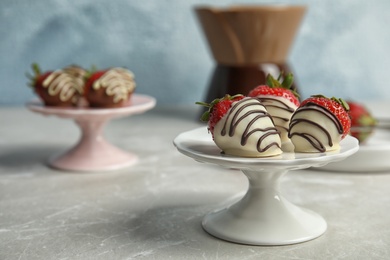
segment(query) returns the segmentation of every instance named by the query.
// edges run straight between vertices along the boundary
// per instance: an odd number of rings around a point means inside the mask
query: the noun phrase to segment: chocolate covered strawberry
[[[238,101],[244,98],[245,96],[239,94],[234,96],[226,95],[222,98],[217,99],[213,100],[210,104],[202,102],[196,102],[196,104],[204,106],[208,108],[208,110],[202,115],[201,120],[208,123],[208,129],[211,133],[214,138],[214,130],[215,126],[230,109],[233,102]]]
[[[264,104],[268,111],[271,115],[275,125],[279,132],[283,142],[288,141],[288,131],[289,127],[290,119],[293,113],[297,108],[300,104],[298,97],[298,95],[292,87],[293,81],[293,74],[289,73],[281,82],[282,73],[277,80],[269,74],[267,77],[266,85],[261,85],[256,87],[249,92],[248,96],[257,98]]]
[[[77,65],[71,65],[64,67],[62,70],[72,76],[77,82],[80,86],[84,87],[86,74],[87,74],[87,70]]]
[[[105,70],[101,70],[93,72],[88,76],[85,86],[85,97],[91,107],[120,107],[128,104],[129,100],[135,89],[136,85],[134,80],[134,76],[132,72],[124,68],[112,68]]]
[[[30,85],[46,106],[59,106],[64,107],[73,106],[77,105],[79,99],[83,93],[83,84],[79,82],[70,74],[63,70],[47,71],[42,73],[38,65],[34,63],[32,67],[34,75],[28,75],[30,81]]]
[[[349,112],[351,120],[351,129],[350,134],[359,140],[360,143],[364,143],[371,135],[377,123],[376,119],[372,116],[370,112],[363,104],[356,102],[351,101],[347,101],[350,109],[350,112]]]
[[[196,103],[210,108],[203,115],[201,119],[208,122],[208,128],[212,135],[215,143],[225,154],[244,157],[261,157],[278,155],[282,153],[281,148],[281,141],[278,132],[273,123],[271,117],[264,106],[258,99],[239,95],[232,96],[227,95],[222,98],[215,100],[209,104],[200,102]]]
[[[351,125],[351,121],[348,113],[349,109],[347,102],[338,98],[330,98],[320,95],[315,95],[303,101],[299,107],[294,113],[291,119],[289,133],[289,137],[294,145],[297,152],[322,152],[335,150],[339,149],[339,142],[349,133]]]

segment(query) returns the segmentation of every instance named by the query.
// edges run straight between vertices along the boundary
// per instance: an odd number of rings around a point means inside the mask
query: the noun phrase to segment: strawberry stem
[[[239,97],[244,96],[241,94],[237,94],[233,96],[231,96],[228,94],[226,94],[223,98],[219,98],[215,99],[210,103],[200,102],[195,102],[195,104],[203,106],[209,109],[203,113],[200,119],[202,119],[200,120],[206,122],[209,120],[210,114],[214,106],[215,105],[221,101],[224,100],[232,100]]]
[[[315,95],[310,96],[312,97],[319,98],[323,98],[330,99],[340,104],[345,110],[346,111],[348,112],[350,109],[350,108],[347,102],[341,98],[337,98],[335,97],[329,98],[323,95],[319,94]]]
[[[85,75],[84,76],[84,80],[88,80],[92,75],[93,74],[98,70],[96,65],[92,65],[90,69],[86,71]]]
[[[269,87],[273,88],[276,87],[280,87],[280,82],[274,78],[271,74],[268,74],[266,79],[266,83]]]
[[[207,107],[210,107],[210,104],[203,102],[195,102],[195,104]]]
[[[38,76],[42,73],[41,72],[39,65],[36,63],[34,63],[30,66],[32,66],[32,69],[35,75],[36,76]]]
[[[35,87],[35,83],[37,78],[38,78],[41,73],[41,71],[39,65],[36,63],[32,63],[31,67],[33,71],[34,74],[31,74],[28,72],[25,73],[26,76],[29,80],[28,86],[32,87],[33,88]]]
[[[331,99],[337,102],[342,105],[342,106],[345,110],[346,111],[348,112],[350,110],[349,106],[347,102],[341,98],[332,97]]]
[[[294,79],[293,74],[291,73],[289,73],[284,79],[282,83],[281,84],[283,88],[287,89],[291,89]]]
[[[276,80],[271,74],[269,74],[267,75],[266,80],[266,85],[267,85],[272,88],[282,88],[290,90],[294,95],[295,97],[299,98],[299,94],[297,93],[296,89],[292,87],[293,81],[294,81],[294,77],[292,73],[290,73],[285,76],[284,77],[284,72],[281,72]],[[283,81],[281,83],[280,81],[283,77]]]

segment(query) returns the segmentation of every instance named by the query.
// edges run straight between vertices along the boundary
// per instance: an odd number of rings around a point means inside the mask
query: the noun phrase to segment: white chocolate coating
[[[273,124],[270,116],[265,108],[257,98],[247,98],[234,102],[226,115],[215,125],[214,132],[214,140],[216,144],[225,154],[243,157],[262,157],[278,155],[282,153],[281,146],[281,141],[277,131]]]
[[[288,132],[290,121],[292,115],[298,107],[298,106],[286,98],[282,97],[273,96],[265,95],[260,95],[256,97],[259,98],[262,103],[266,108],[268,112],[272,117],[275,126],[279,132],[282,142],[289,141]]]
[[[319,106],[313,105],[309,105],[298,108],[291,119],[289,134],[291,141],[295,147],[295,152],[306,152],[310,153],[317,152],[323,152],[332,151],[340,149],[339,143],[342,138],[342,130],[338,121],[331,112]]]

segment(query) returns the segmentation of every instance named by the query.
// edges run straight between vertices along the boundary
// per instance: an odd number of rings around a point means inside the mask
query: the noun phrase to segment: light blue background
[[[30,64],[35,61],[39,63],[43,69],[55,69],[74,63],[88,68],[93,64],[100,68],[112,66],[125,66],[136,74],[137,92],[155,96],[159,105],[180,104],[190,104],[203,99],[214,63],[192,9],[194,5],[207,4],[222,6],[239,3],[273,3],[272,1],[224,0],[211,1],[179,0],[164,1],[150,0],[76,0],[71,1],[55,0],[1,0],[0,5],[0,106],[16,105],[20,106],[33,97],[32,91],[26,85],[25,73],[30,70]],[[328,96],[335,96],[358,100],[390,99],[389,77],[390,73],[390,1],[386,0],[326,0],[299,1],[289,0],[282,3],[293,4],[307,4],[308,10],[289,56],[289,60],[293,66],[300,84],[302,94],[304,98],[312,94],[322,93]]]

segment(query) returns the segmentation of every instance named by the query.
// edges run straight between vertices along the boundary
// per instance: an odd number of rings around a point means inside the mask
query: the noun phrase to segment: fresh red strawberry
[[[375,126],[377,122],[376,120],[364,105],[360,103],[349,101],[347,101],[348,104],[350,109],[351,127],[351,129],[350,134],[356,138],[362,143],[367,140],[367,139],[372,133]]]
[[[202,102],[196,102],[196,104],[204,106],[208,108],[208,110],[202,115],[201,120],[205,122],[208,122],[208,129],[214,137],[214,128],[215,126],[218,122],[229,110],[233,102],[238,101],[244,98],[245,96],[238,94],[239,95],[229,96],[231,95],[226,95],[222,98],[217,99],[213,100],[210,104]]]
[[[284,97],[293,103],[298,107],[300,103],[298,98],[299,96],[295,90],[291,88],[293,81],[293,74],[289,73],[281,83],[280,80],[283,75],[282,73],[276,80],[271,74],[267,74],[267,80],[266,85],[260,85],[251,90],[248,94],[249,97],[254,97],[266,95]]]
[[[349,107],[347,102],[340,98],[334,98],[336,97],[328,98],[322,95],[314,95],[309,98],[303,101],[302,102],[300,106],[304,106],[307,104],[313,103],[318,105],[326,109],[332,113],[334,115],[335,115],[339,122],[340,122],[343,129],[342,138],[343,138],[349,133],[351,126],[351,120],[349,114]]]

